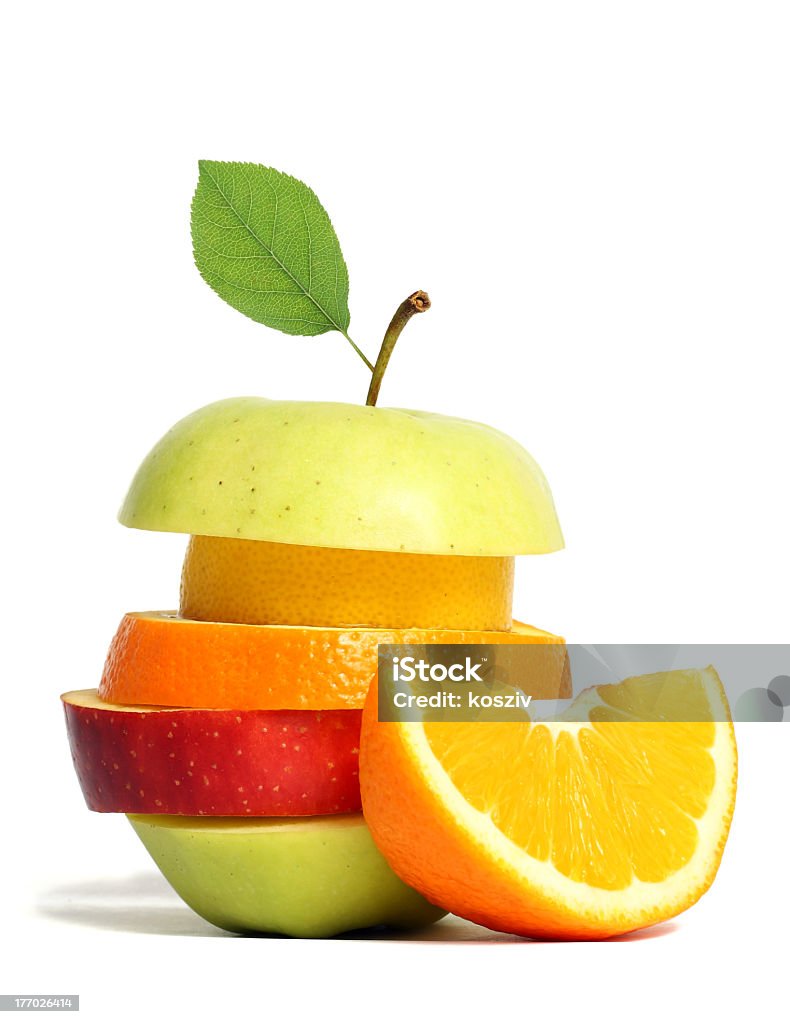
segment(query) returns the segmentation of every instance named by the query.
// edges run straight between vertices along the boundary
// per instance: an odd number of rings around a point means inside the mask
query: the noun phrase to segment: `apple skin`
[[[303,819],[271,819],[261,821],[129,815],[130,822],[170,885],[196,913],[219,928],[238,933],[271,933],[310,938],[328,937],[345,931],[380,926],[405,929],[423,927],[445,916],[445,911],[433,906],[396,876],[376,847],[361,813]]]
[[[362,710],[308,711],[223,710],[144,707],[108,704],[98,698],[96,689],[66,693],[62,696],[74,766],[88,807],[94,811],[218,816],[319,815],[353,812],[361,807],[357,764]]]
[[[512,438],[486,425],[431,413],[339,403],[271,400],[243,396],[212,403],[181,420],[158,442],[139,468],[118,517],[124,525],[143,529],[327,547],[449,555],[504,556],[555,551],[564,545],[548,484],[535,460]]]

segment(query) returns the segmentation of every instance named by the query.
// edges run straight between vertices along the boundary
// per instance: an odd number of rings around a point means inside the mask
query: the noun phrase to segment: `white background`
[[[289,339],[243,318],[210,292],[191,264],[189,208],[198,157],[259,161],[288,171],[312,184],[333,218],[351,274],[352,335],[372,356],[395,305],[415,287],[429,290],[434,307],[404,334],[382,390],[381,402],[484,420],[516,436],[538,459],[551,482],[568,546],[563,553],[520,561],[516,613],[578,642],[788,642],[788,272],[790,268],[790,16],[784,3],[353,3],[138,3],[28,3],[7,9],[2,30],[3,340],[3,767],[3,991],[79,992],[89,1020],[242,1014],[300,1020],[524,1018],[688,1019],[721,1011],[777,1017],[786,953],[788,898],[787,739],[782,725],[740,729],[742,780],[732,837],[715,887],[697,908],[646,936],[617,943],[557,945],[489,941],[490,933],[459,925],[456,943],[239,941],[206,927],[167,892],[123,818],[88,814],[71,769],[57,694],[97,683],[107,644],[124,610],[174,606],[185,538],[126,531],[113,518],[133,472],[150,446],[173,421],[205,402],[235,394],[363,402],[367,372],[343,338]]]

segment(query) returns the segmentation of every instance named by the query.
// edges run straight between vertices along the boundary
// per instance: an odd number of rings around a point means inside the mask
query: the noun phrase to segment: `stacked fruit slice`
[[[692,905],[713,884],[734,809],[737,774],[737,749],[725,691],[714,667],[651,674],[583,690],[562,714],[547,722],[509,721],[484,723],[485,743],[478,722],[378,722],[374,681],[363,717],[361,770],[363,805],[374,838],[400,877],[452,912],[492,928],[537,938],[591,939],[609,937],[664,921]]]
[[[177,424],[151,452],[136,476],[120,517],[127,526],[191,533],[183,569],[179,612],[126,614],[112,643],[99,690],[64,694],[73,760],[90,809],[125,813],[168,880],[197,913],[230,930],[319,936],[371,925],[416,926],[444,914],[394,875],[378,850],[360,813],[359,754],[362,707],[376,673],[378,644],[550,643],[557,653],[533,691],[535,698],[569,695],[565,650],[560,638],[512,620],[514,554],[561,547],[561,537],[547,485],[534,461],[515,442],[481,425],[424,414],[335,404],[236,399],[211,405]]]

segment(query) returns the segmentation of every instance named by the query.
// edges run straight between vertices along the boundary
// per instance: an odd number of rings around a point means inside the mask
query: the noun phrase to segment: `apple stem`
[[[431,302],[426,292],[419,290],[412,294],[400,304],[392,318],[386,332],[374,367],[365,405],[375,407],[383,377],[395,345],[403,329],[413,315],[424,312],[430,308]]]

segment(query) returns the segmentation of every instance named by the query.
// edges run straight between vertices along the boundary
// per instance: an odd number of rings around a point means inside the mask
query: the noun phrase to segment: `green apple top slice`
[[[119,516],[122,524],[143,529],[316,546],[432,554],[502,556],[558,550],[563,542],[550,491],[538,464],[513,439],[485,425],[429,413],[376,407],[381,382],[396,341],[410,318],[431,308],[426,292],[413,292],[395,311],[374,364],[349,336],[348,272],[331,221],[316,195],[305,184],[281,172],[256,164],[203,161],[192,207],[192,236],[196,265],[207,283],[229,304],[252,319],[287,334],[316,336],[335,331],[345,337],[371,373],[366,405],[237,398],[209,404],[177,423],[150,452],[135,476]]]
[[[247,396],[212,403],[181,420],[154,447],[137,472],[118,518],[124,525],[143,529],[307,545],[418,553],[497,556],[551,552],[564,546],[549,486],[535,460],[510,437],[486,425],[431,413],[330,402],[275,401]]]
[[[336,548],[446,555],[517,555],[555,551],[564,545],[548,485],[536,461],[512,438],[483,424],[431,414],[335,402],[277,401],[250,397],[219,400],[174,424],[138,469],[118,518],[126,526],[191,534]]]

